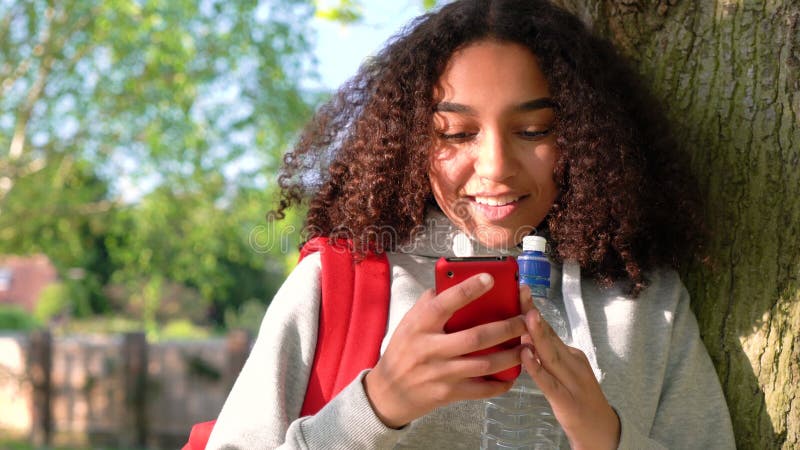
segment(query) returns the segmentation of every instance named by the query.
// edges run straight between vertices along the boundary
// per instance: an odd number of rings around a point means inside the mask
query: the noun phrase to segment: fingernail
[[[493,280],[492,276],[490,274],[486,273],[481,273],[478,278],[481,283],[486,286],[490,286],[492,284]]]
[[[541,323],[541,316],[538,310],[534,308],[528,312],[528,315],[531,315],[532,321],[535,323]]]
[[[526,347],[524,351],[525,351],[527,357],[532,360],[535,360],[535,357],[533,351],[528,347]]]

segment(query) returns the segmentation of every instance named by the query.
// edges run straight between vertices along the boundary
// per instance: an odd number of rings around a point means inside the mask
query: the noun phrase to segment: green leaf
[[[282,276],[284,255],[277,251],[260,253],[249,247],[249,232],[263,222],[264,211],[273,204],[266,191],[280,157],[315,107],[298,84],[314,70],[309,45],[314,33],[307,25],[317,6],[310,0],[211,0],[207,2],[115,0],[101,2],[29,0],[0,9],[0,148],[9,149],[15,136],[26,138],[18,153],[0,157],[0,253],[47,253],[64,278],[75,267],[87,276],[66,282],[76,312],[118,312],[146,322],[162,322],[183,314],[202,322],[213,303],[216,323],[222,323],[224,311],[253,298],[266,304]],[[342,0],[339,12],[342,21],[355,21],[359,3]]]
[[[315,16],[320,19],[347,24],[357,23],[363,19],[363,8],[360,1],[356,0],[340,0],[335,4],[329,4],[333,1],[328,1],[314,0],[316,9]]]

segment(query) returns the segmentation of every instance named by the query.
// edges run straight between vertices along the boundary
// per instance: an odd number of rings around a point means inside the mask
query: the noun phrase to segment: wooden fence
[[[35,445],[65,444],[124,449],[176,449],[186,440],[191,424],[215,418],[250,351],[252,340],[246,332],[236,330],[225,337],[196,341],[147,342],[143,333],[108,336],[74,336],[54,338],[48,331],[0,336],[0,421],[0,431],[28,434]]]

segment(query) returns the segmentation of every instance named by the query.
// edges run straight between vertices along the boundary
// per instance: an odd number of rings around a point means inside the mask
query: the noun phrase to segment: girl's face
[[[515,245],[543,220],[555,200],[558,191],[553,176],[557,153],[554,136],[551,131],[555,117],[547,83],[533,54],[521,45],[490,40],[483,40],[467,46],[453,54],[437,86],[440,99],[434,117],[434,125],[439,138],[433,152],[429,177],[433,193],[439,206],[451,221],[474,238],[490,248],[507,248]]]

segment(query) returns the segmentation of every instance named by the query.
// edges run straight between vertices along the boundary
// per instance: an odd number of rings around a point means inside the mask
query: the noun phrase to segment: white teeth
[[[484,197],[474,196],[476,203],[492,206],[503,206],[517,201],[521,197],[507,196],[488,197]]]

